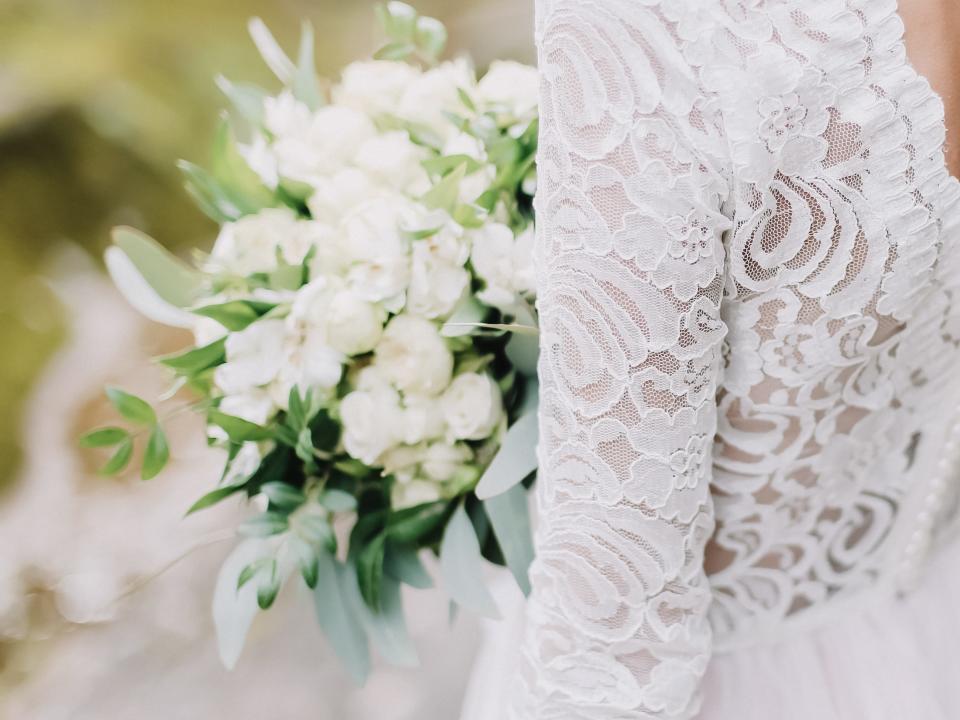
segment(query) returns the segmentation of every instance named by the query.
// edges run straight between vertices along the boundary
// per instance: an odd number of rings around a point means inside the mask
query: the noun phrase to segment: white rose
[[[238,394],[269,384],[279,373],[285,361],[283,350],[286,332],[284,321],[271,319],[254,322],[242,331],[230,333],[225,342],[226,362],[214,370],[214,383],[227,395]]]
[[[299,290],[291,312],[290,321],[303,327],[304,333],[346,355],[354,355],[368,352],[374,348],[381,336],[387,313],[380,305],[366,301],[338,278],[318,278]]]
[[[404,396],[403,429],[403,442],[412,445],[424,440],[442,436],[445,429],[445,423],[443,413],[439,402],[436,397],[408,394]]]
[[[430,237],[414,241],[412,245],[411,274],[406,307],[409,312],[431,318],[443,317],[451,312],[469,286],[470,276],[464,265],[469,256],[469,246],[458,231],[454,231],[449,224]]]
[[[382,385],[365,390],[357,390],[345,396],[340,405],[340,414],[344,429],[343,437],[344,447],[351,456],[370,466],[378,465],[381,461],[381,457],[385,452],[399,443],[402,425],[402,411],[399,401],[399,394],[388,386]]]
[[[217,408],[224,413],[237,417],[259,425],[265,425],[276,413],[277,408],[268,391],[263,388],[251,388],[245,392],[224,396]]]
[[[478,440],[488,438],[498,423],[503,413],[502,394],[496,382],[487,374],[469,372],[457,375],[440,398],[445,418],[449,429],[448,434],[452,438]]]
[[[340,241],[346,259],[350,266],[346,274],[349,284],[365,299],[372,302],[395,300],[402,297],[409,281],[410,268],[409,241],[400,228],[415,218],[418,211],[414,205],[399,195],[384,195],[372,199],[358,206],[345,219],[340,230]],[[388,302],[386,307],[392,310],[397,306]]]
[[[391,506],[398,510],[436,501],[442,498],[440,489],[436,483],[418,479],[410,479],[408,480],[400,480],[393,485],[391,492]]]
[[[471,238],[472,243],[471,256],[472,265],[477,274],[484,282],[486,286],[476,294],[482,302],[510,313],[515,306],[517,294],[533,292],[535,284],[535,276],[533,262],[533,232],[531,228],[515,239],[511,228],[499,223],[488,223],[474,232]]]
[[[402,118],[425,125],[444,138],[456,132],[456,128],[444,114],[445,111],[462,111],[462,103],[459,97],[458,88],[470,92],[476,83],[473,69],[467,60],[461,58],[453,61],[445,62],[415,78],[406,89],[401,97],[396,113]]]
[[[245,216],[236,221],[224,224],[212,249],[210,258],[214,269],[244,276],[257,272],[269,272],[277,268],[277,250],[288,264],[300,264],[312,246],[324,239],[325,229],[321,224],[300,220],[292,210],[284,207],[264,209],[255,214]]]
[[[453,367],[453,356],[434,323],[421,317],[405,314],[395,316],[388,324],[380,343],[375,350],[376,365],[388,379],[404,392],[432,395],[439,393],[449,384]]]
[[[395,112],[403,92],[420,72],[408,63],[389,61],[364,61],[350,64],[343,69],[340,84],[333,89],[332,96],[336,104],[350,107],[371,115]]]
[[[311,183],[318,177],[335,172],[350,161],[364,141],[376,135],[376,129],[369,116],[347,107],[327,106],[321,108],[311,115],[308,123],[291,122],[288,127],[281,127],[279,133],[268,126],[275,136],[272,148],[277,160],[278,171],[281,176],[289,179]]]
[[[425,193],[431,186],[429,175],[420,163],[430,156],[426,149],[412,142],[406,131],[390,131],[366,140],[359,148],[354,161],[357,166],[378,181],[391,188],[415,196]]]
[[[329,176],[318,178],[314,183],[315,192],[306,202],[313,218],[336,226],[345,215],[375,194],[375,186],[370,176],[358,168],[346,167]]]
[[[461,181],[458,196],[461,203],[473,203],[482,194],[490,188],[496,177],[496,167],[489,163],[484,145],[479,139],[465,132],[459,132],[449,138],[442,150],[443,156],[465,155],[481,163],[481,167],[466,175]]]
[[[493,61],[484,77],[477,83],[476,98],[480,104],[494,106],[502,109],[516,118],[533,117],[538,103],[539,87],[539,76],[536,68],[512,61]]]
[[[463,443],[434,442],[428,446],[421,461],[421,467],[423,474],[432,480],[439,482],[446,482],[453,478],[457,471],[473,459],[473,451],[469,446]]]

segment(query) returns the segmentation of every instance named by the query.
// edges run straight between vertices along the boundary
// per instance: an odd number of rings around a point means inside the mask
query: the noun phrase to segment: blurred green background
[[[371,2],[354,0],[269,0],[0,0],[0,288],[0,408],[0,493],[11,486],[20,460],[20,420],[25,399],[41,367],[63,338],[63,314],[42,275],[53,251],[66,242],[75,243],[98,258],[108,239],[111,226],[121,223],[137,226],[178,251],[211,242],[214,227],[187,199],[174,164],[179,157],[204,163],[207,145],[223,102],[212,81],[218,73],[271,87],[272,77],[260,61],[245,31],[248,17],[261,15],[286,47],[295,47],[300,18],[311,19],[318,33],[318,65],[322,74],[331,77],[345,62],[369,54],[376,41]],[[416,4],[421,12],[438,17],[449,26],[452,51],[471,53],[480,68],[494,56],[531,60],[530,9],[525,2],[487,0],[425,0]]]
[[[100,260],[114,224],[136,225],[181,255],[212,243],[217,229],[188,200],[175,164],[180,157],[206,165],[210,140],[224,102],[213,80],[218,75],[276,88],[247,34],[247,19],[260,15],[287,49],[296,47],[301,18],[311,20],[317,32],[317,65],[330,78],[347,62],[369,56],[379,41],[369,0],[0,0],[0,348],[0,606],[0,720],[198,719],[449,720],[457,715],[479,629],[466,617],[451,630],[444,599],[426,593],[411,604],[412,626],[425,667],[417,670],[378,669],[365,690],[354,689],[316,631],[309,602],[290,592],[255,626],[238,668],[227,674],[217,660],[209,605],[215,573],[227,549],[222,531],[237,524],[229,508],[184,520],[182,511],[217,474],[220,461],[205,448],[200,426],[187,424],[173,432],[172,466],[157,482],[102,478],[93,472],[98,459],[80,454],[75,443],[81,431],[113,418],[100,393],[105,381],[157,395],[164,382],[150,370],[147,357],[182,346],[183,338],[137,317],[109,287]],[[532,61],[533,0],[422,0],[414,5],[447,24],[452,54],[470,53],[480,71],[495,57]]]

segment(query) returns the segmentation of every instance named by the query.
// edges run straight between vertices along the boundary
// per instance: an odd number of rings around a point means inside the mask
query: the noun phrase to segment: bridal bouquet
[[[314,72],[312,31],[305,25],[296,62],[288,57],[258,19],[250,23],[253,40],[283,87],[276,94],[221,78],[218,84],[232,105],[216,136],[210,170],[182,162],[189,192],[221,229],[210,252],[185,265],[137,230],[118,228],[106,258],[111,277],[130,303],[153,320],[193,330],[195,345],[159,360],[175,382],[158,406],[115,387],[106,391],[119,413],[135,428],[107,427],[86,434],[83,445],[114,448],[102,471],[123,472],[142,442],[142,478],[157,476],[168,458],[163,402],[189,392],[189,407],[205,416],[209,442],[223,449],[226,460],[221,478],[197,478],[208,486],[189,513],[237,495],[249,499],[250,516],[236,529],[242,538],[220,571],[213,606],[222,660],[233,666],[255,613],[270,606],[283,585],[298,575],[311,591],[319,624],[352,674],[361,682],[369,671],[369,643],[390,663],[414,665],[417,655],[405,628],[401,584],[423,589],[433,582],[421,561],[423,550],[437,554],[440,580],[453,603],[492,616],[497,611],[483,580],[483,558],[508,566],[525,592],[532,551],[526,495],[535,471],[537,338],[532,255],[537,83],[535,69],[512,62],[495,62],[479,80],[467,59],[439,61],[447,37],[443,25],[400,2],[377,8],[388,42],[372,59],[347,65],[337,83],[323,83]]]

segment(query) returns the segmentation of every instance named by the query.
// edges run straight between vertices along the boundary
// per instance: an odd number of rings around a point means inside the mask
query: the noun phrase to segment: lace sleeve
[[[711,641],[706,613],[711,598],[703,567],[703,548],[714,527],[710,491],[711,451],[716,424],[716,389],[725,327],[720,318],[724,257],[722,234],[730,225],[719,206],[728,193],[722,136],[684,51],[679,25],[666,16],[668,6],[647,0],[538,0],[537,41],[542,80],[536,253],[541,321],[541,380],[537,550],[520,673],[509,699],[511,716],[518,719],[689,718],[697,711],[697,688],[709,657]]]

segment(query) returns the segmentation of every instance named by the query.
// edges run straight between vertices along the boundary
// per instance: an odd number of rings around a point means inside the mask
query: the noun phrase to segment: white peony
[[[243,330],[228,334],[225,344],[226,362],[214,370],[214,382],[226,395],[241,394],[255,388],[266,386],[277,377],[285,361],[283,350],[286,334],[285,324],[283,320],[271,319],[254,322]]]
[[[380,371],[397,387],[407,393],[434,395],[444,390],[450,382],[453,366],[453,355],[439,332],[436,324],[419,316],[400,314],[391,319],[386,328],[380,343],[375,350],[375,362]]]
[[[289,264],[300,264],[312,246],[325,238],[324,226],[299,219],[290,208],[266,208],[255,214],[245,216],[236,221],[225,223],[221,229],[210,255],[212,269],[244,276],[257,272],[269,272],[277,268],[277,252]]]
[[[421,163],[430,156],[427,150],[411,141],[407,132],[398,130],[384,133],[368,139],[359,147],[354,161],[357,166],[379,182],[395,190],[401,191],[413,196],[421,195],[430,189],[431,183],[428,175]]]
[[[537,109],[539,90],[539,75],[536,68],[512,61],[493,61],[485,75],[478,82],[476,90],[476,98],[481,105],[490,105],[503,110],[518,119],[533,118]]]
[[[343,425],[343,440],[346,451],[353,457],[371,466],[380,465],[381,455],[401,442],[403,416],[399,395],[396,391],[380,378],[377,370],[369,367],[361,371],[358,389],[345,396],[340,405],[340,414]]]
[[[436,318],[448,315],[469,288],[470,276],[464,265],[469,257],[470,250],[458,226],[449,223],[431,237],[414,241],[412,245],[411,274],[406,307],[409,312],[429,318]]]
[[[518,294],[532,293],[535,289],[535,268],[533,262],[534,233],[532,226],[515,238],[512,231],[508,226],[498,223],[488,223],[472,233],[471,261],[476,274],[484,281],[485,287],[477,293],[478,299],[509,314],[515,307]]]
[[[445,139],[457,130],[444,113],[448,111],[460,112],[464,110],[457,90],[462,89],[469,93],[475,85],[475,74],[471,65],[464,57],[456,60],[445,62],[423,73],[412,81],[405,90],[398,104],[397,113],[401,118],[426,126]]]
[[[332,97],[336,104],[350,107],[373,116],[378,114],[395,112],[398,104],[405,90],[420,74],[410,63],[390,61],[362,61],[351,63],[343,69],[340,84],[333,88]]]
[[[503,412],[502,394],[496,382],[487,374],[469,372],[458,375],[444,392],[440,400],[448,427],[448,435],[453,438],[478,440],[488,438],[501,419]]]

